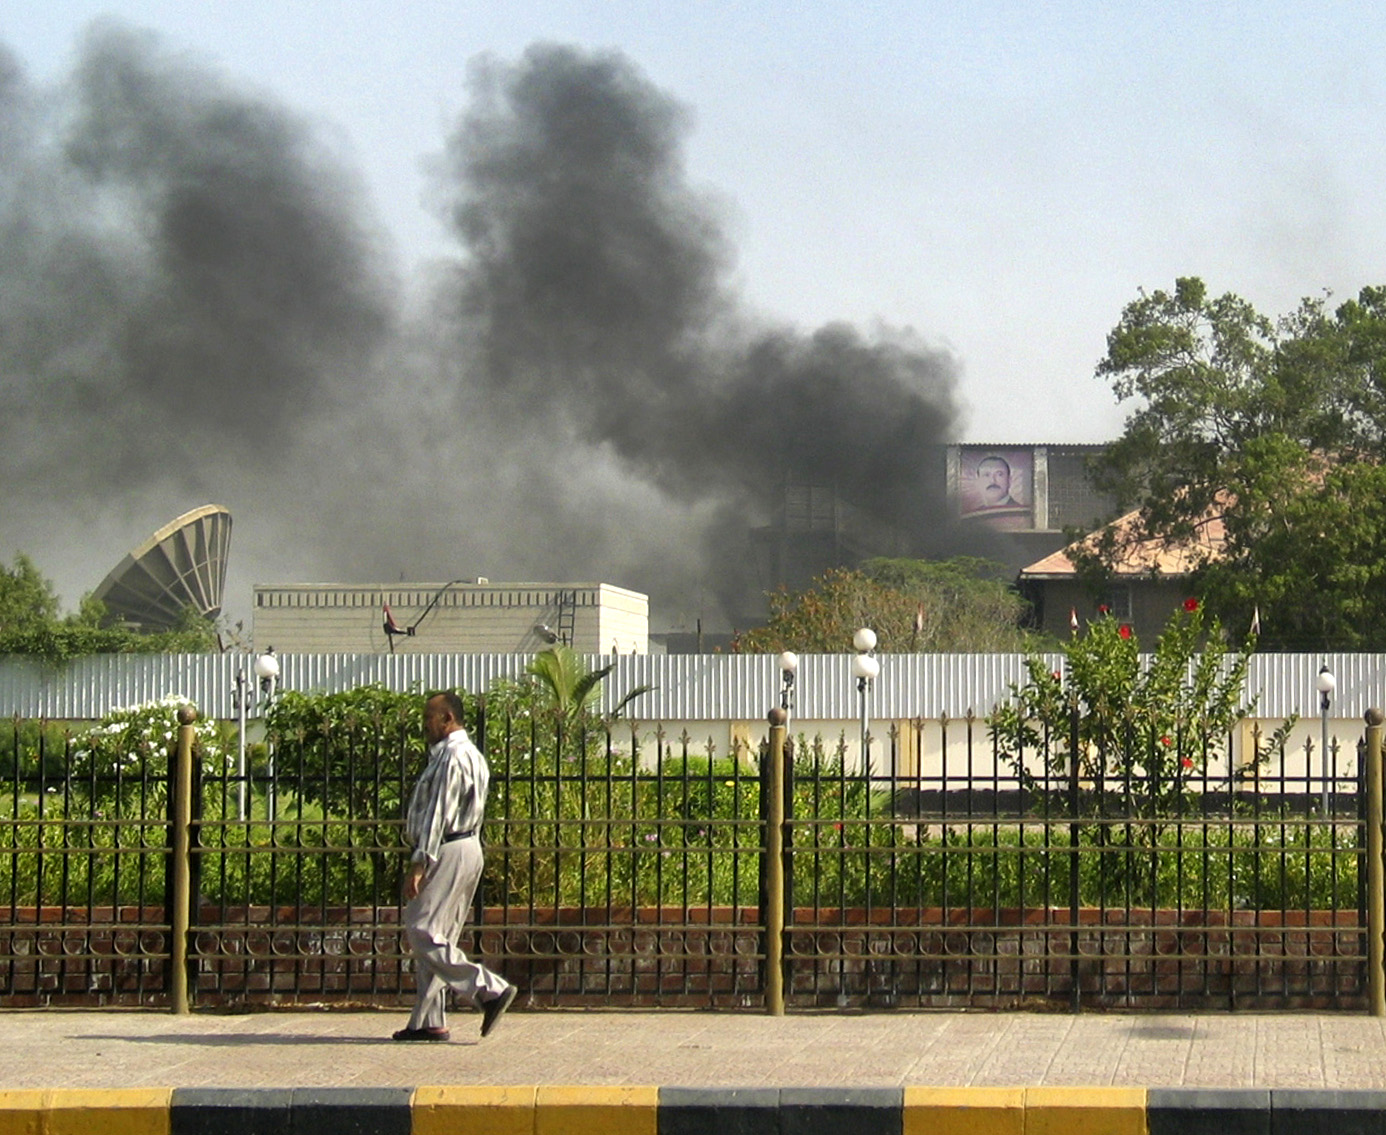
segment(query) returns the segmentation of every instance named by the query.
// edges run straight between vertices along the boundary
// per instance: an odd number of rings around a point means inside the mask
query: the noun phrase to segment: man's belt
[[[447,843],[458,841],[473,837],[476,833],[476,829],[470,829],[468,830],[448,833],[443,836],[442,842]]]

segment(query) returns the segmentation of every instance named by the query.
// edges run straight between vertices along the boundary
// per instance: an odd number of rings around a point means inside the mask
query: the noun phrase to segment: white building
[[[493,583],[483,578],[442,583],[350,584],[303,583],[254,586],[252,637],[258,651],[272,646],[277,653],[505,653],[538,651],[555,642],[565,642],[581,654],[648,654],[648,596],[604,583]]]

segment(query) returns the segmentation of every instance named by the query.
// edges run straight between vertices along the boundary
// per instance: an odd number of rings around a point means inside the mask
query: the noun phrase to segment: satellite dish
[[[208,505],[189,511],[163,527],[123,559],[98,586],[92,596],[105,604],[109,615],[132,624],[145,631],[160,631],[174,628],[184,608],[191,607],[204,616],[214,617],[220,613],[232,522],[231,513],[222,506]]]

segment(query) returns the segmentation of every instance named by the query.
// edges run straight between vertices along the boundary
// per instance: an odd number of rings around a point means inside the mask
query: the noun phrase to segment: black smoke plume
[[[465,397],[484,399],[488,411],[581,446],[608,448],[628,474],[655,488],[672,505],[713,504],[719,521],[705,529],[699,562],[720,564],[715,587],[729,597],[749,581],[730,578],[731,564],[745,564],[747,529],[771,520],[789,482],[829,487],[879,525],[898,530],[917,551],[940,518],[925,472],[954,423],[954,361],[903,333],[880,332],[870,340],[842,324],[807,335],[759,326],[726,283],[732,259],[715,199],[691,186],[682,163],[689,114],[617,53],[590,55],[562,46],[535,46],[514,66],[485,60],[472,69],[473,106],[449,141],[450,219],[468,255],[456,284],[461,325],[472,345]],[[681,551],[693,555],[700,542],[694,537]]]
[[[145,35],[107,22],[88,31],[74,73],[58,87],[36,87],[0,47],[0,460],[7,500],[0,517],[0,552],[26,551],[70,593],[91,589],[129,546],[181,510],[215,500],[237,517],[228,608],[245,610],[250,582],[459,578],[604,580],[653,594],[656,624],[712,613],[713,594],[734,608],[767,582],[755,572],[747,532],[774,519],[790,482],[832,486],[847,504],[923,549],[939,513],[927,498],[930,446],[947,440],[954,421],[954,361],[905,332],[829,326],[805,335],[750,313],[729,282],[734,261],[721,200],[691,183],[683,164],[691,115],[621,55],[537,45],[512,64],[484,58],[470,68],[470,102],[437,164],[436,195],[460,252],[404,283],[348,162],[294,113]]]

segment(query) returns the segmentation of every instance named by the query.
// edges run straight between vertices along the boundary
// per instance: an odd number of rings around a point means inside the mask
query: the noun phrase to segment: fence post
[[[1081,839],[1081,827],[1079,820],[1081,805],[1080,760],[1080,712],[1076,696],[1070,706],[1069,738],[1070,762],[1069,776],[1070,840],[1069,878],[1070,920],[1070,1010],[1075,1013],[1081,1012],[1080,934],[1079,930],[1080,908],[1080,873],[1079,850]]]
[[[183,705],[177,712],[179,724],[175,765],[172,855],[173,859],[172,885],[173,895],[171,929],[172,1002],[174,1014],[189,1014],[188,951],[191,897],[191,830],[193,774],[193,744],[197,711],[193,705]]]
[[[1384,933],[1386,929],[1386,897],[1383,893],[1383,877],[1386,873],[1383,863],[1383,818],[1382,739],[1384,715],[1379,708],[1369,708],[1364,715],[1367,725],[1367,790],[1366,813],[1367,856],[1368,954],[1368,990],[1371,1015],[1378,1017],[1386,1016],[1386,973],[1383,969]]]
[[[783,1016],[785,1010],[783,980],[785,910],[784,906],[785,884],[784,856],[785,812],[785,746],[787,730],[787,713],[778,707],[769,712],[770,738],[768,758],[770,765],[768,782],[769,802],[766,811],[766,986],[766,1006],[771,1016]]]

